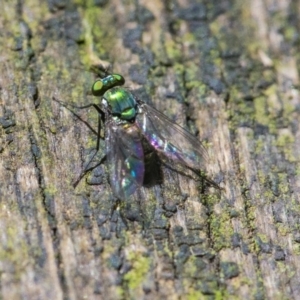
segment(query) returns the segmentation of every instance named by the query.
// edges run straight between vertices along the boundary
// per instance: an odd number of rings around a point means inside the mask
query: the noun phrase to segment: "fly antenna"
[[[94,64],[89,67],[90,71],[96,74],[99,78],[103,78],[106,77],[111,74],[110,69],[111,71],[111,65],[104,66],[101,64]]]

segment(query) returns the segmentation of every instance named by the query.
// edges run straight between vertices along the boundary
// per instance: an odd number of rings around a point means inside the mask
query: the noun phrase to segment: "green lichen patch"
[[[231,226],[230,222],[231,218],[229,213],[225,210],[223,210],[221,214],[215,215],[217,214],[212,214],[210,218],[210,226],[211,234],[213,238],[214,244],[213,246],[216,251],[220,251],[223,247],[224,248],[230,247],[231,243],[231,237],[233,233],[233,229]]]
[[[151,263],[149,257],[144,256],[142,253],[138,253],[133,251],[127,255],[127,260],[131,263],[132,269],[124,275],[124,279],[127,283],[129,289],[133,294],[135,289],[140,288],[142,284],[145,280],[150,268]]]
[[[114,26],[114,22],[110,15],[105,10],[90,3],[87,8],[81,11],[83,22],[82,20],[84,31],[84,42],[80,48],[80,53],[81,61],[83,65],[90,66],[94,64],[101,64],[103,60],[108,60],[110,56],[112,50],[111,45],[115,45],[116,31],[116,27]]]

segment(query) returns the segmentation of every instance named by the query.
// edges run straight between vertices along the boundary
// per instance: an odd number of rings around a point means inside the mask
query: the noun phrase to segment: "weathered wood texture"
[[[0,245],[1,299],[300,299],[299,165],[300,151],[299,106],[299,26],[300,4],[297,0],[207,1],[186,0],[172,1],[100,1],[74,1],[0,0],[1,52],[0,89]],[[68,110],[52,100],[53,95],[63,101],[79,105],[100,101],[88,94],[94,79],[93,74],[85,71],[92,63],[101,63],[124,75],[128,86],[142,99],[181,123],[206,143],[211,159],[207,163],[208,174],[224,188],[222,195],[210,187],[202,191],[198,182],[165,169],[164,184],[143,190],[127,201],[118,200],[112,195],[105,166],[101,165],[83,178],[75,190],[72,185],[93,153],[96,142],[96,135]],[[75,111],[97,129],[97,115],[93,109]],[[103,157],[104,149],[102,144],[97,159]]]

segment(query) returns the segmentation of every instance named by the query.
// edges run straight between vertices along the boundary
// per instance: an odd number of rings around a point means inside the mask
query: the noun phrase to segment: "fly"
[[[144,152],[143,141],[144,139],[154,148],[158,155],[172,160],[193,170],[203,170],[208,159],[208,155],[206,150],[200,141],[199,141],[190,133],[177,124],[171,121],[167,116],[140,100],[135,98],[128,90],[122,87],[125,82],[124,76],[117,74],[111,74],[95,81],[92,87],[92,95],[101,97],[101,104],[90,104],[81,108],[93,107],[98,111],[99,115],[97,150],[99,149],[100,138],[105,140],[106,156],[109,172],[110,183],[114,194],[121,199],[127,198],[143,185],[145,172]],[[105,128],[104,137],[100,137],[101,125],[101,121]],[[211,184],[216,185],[213,181],[208,180]]]

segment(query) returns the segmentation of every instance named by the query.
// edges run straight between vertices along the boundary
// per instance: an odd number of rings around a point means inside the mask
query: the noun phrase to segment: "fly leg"
[[[97,148],[96,146],[97,151],[96,153],[98,152],[100,144],[100,138],[104,140],[104,137],[101,137],[101,121],[104,125],[105,121],[105,114],[98,105],[94,104],[91,105],[97,110],[98,114],[98,124],[97,141]]]
[[[106,159],[106,155],[102,157],[102,158],[95,166],[89,167],[88,167],[91,162],[96,154],[97,152],[92,156],[92,157],[85,168],[81,173],[77,180],[73,183],[73,187],[76,188],[79,183],[84,176],[89,172],[96,168],[103,163]]]
[[[97,110],[98,114],[98,122],[97,139],[96,150],[92,157],[89,161],[84,169],[81,173],[77,180],[73,183],[73,187],[76,188],[76,187],[81,180],[85,175],[87,173],[90,171],[91,171],[103,163],[106,159],[106,155],[101,159],[99,163],[98,162],[95,166],[89,167],[89,166],[92,161],[97,153],[98,153],[100,145],[100,139],[104,140],[104,138],[105,137],[101,136],[101,123],[104,123],[105,121],[105,114],[98,105],[94,104],[89,104],[89,105],[81,107],[76,107],[79,108],[84,108],[93,107]]]
[[[89,104],[85,106],[76,106],[72,104],[66,103],[57,99],[58,98],[53,97],[52,99],[56,102],[60,104],[71,112],[77,118],[87,126],[93,133],[97,135],[98,134],[96,130],[94,130],[88,122],[84,120],[76,113],[71,109],[69,108],[83,109],[91,107],[92,107],[96,104]]]
[[[66,108],[82,122],[95,134],[97,135],[97,139],[96,150],[92,157],[89,161],[84,169],[81,173],[77,180],[73,183],[73,187],[76,188],[76,187],[81,180],[85,175],[85,174],[94,169],[104,162],[106,158],[106,154],[100,161],[95,166],[89,167],[90,164],[99,150],[100,144],[100,139],[104,139],[105,138],[101,136],[101,123],[105,123],[105,114],[98,105],[97,105],[93,103],[83,106],[76,106],[72,104],[66,103],[57,99],[57,98],[53,97],[53,100]],[[98,114],[98,126],[97,131],[93,129],[89,123],[84,120],[70,108],[82,109],[91,108],[89,107],[93,107],[97,110]]]

